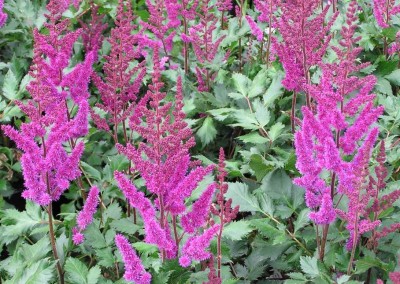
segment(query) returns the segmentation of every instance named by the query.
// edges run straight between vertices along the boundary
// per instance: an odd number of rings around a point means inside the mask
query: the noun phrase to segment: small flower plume
[[[93,216],[96,212],[99,201],[98,202],[99,194],[99,189],[94,185],[90,190],[87,198],[82,210],[78,213],[77,218],[77,227],[73,228],[73,241],[76,246],[84,241],[84,237],[82,233],[93,220]]]
[[[311,67],[320,64],[328,46],[331,38],[329,34],[330,29],[338,14],[334,14],[328,23],[324,24],[325,18],[330,7],[328,4],[323,11],[317,14],[318,8],[320,1],[316,0],[291,0],[280,2],[279,6],[281,10],[281,17],[274,21],[277,29],[281,36],[281,40],[275,37],[273,39],[273,48],[282,63],[285,73],[285,77],[282,83],[286,89],[296,91],[304,91],[304,85],[309,83],[309,71]],[[267,10],[258,4],[259,9],[267,16]]]
[[[146,73],[145,67],[145,60],[139,63],[138,59],[142,56],[141,49],[138,44],[140,35],[132,33],[138,28],[133,22],[132,11],[130,1],[124,2],[123,0],[119,0],[117,15],[115,22],[116,27],[112,29],[111,36],[108,40],[111,46],[110,54],[105,56],[106,62],[103,68],[105,75],[104,80],[98,75],[94,73],[92,75],[93,81],[99,91],[102,102],[95,105],[105,111],[108,115],[107,119],[102,118],[92,110],[91,114],[94,121],[100,129],[109,131],[109,124],[112,124],[114,129],[113,135],[115,142],[118,142],[118,127],[131,113],[133,108],[136,104],[137,97],[144,77]],[[134,62],[134,67],[129,66]],[[98,29],[100,31],[101,25]]]
[[[173,10],[179,6],[175,1],[153,0],[146,0],[146,4],[148,8],[149,14],[149,18],[147,22],[141,22],[142,30],[143,31],[146,29],[151,32],[155,39],[151,38],[148,36],[143,36],[143,44],[144,44],[153,48],[157,46],[159,48],[163,50],[167,56],[171,52],[173,44],[173,40],[176,34],[176,28],[180,25],[180,21],[178,19],[178,14],[179,10]]]
[[[222,12],[228,12],[232,10],[233,9],[233,5],[232,0],[219,0],[216,5],[217,5],[218,10]]]
[[[391,17],[399,13],[400,13],[400,4],[395,5],[395,0],[373,0],[373,10],[375,18],[378,24],[381,28],[389,28],[390,26],[389,21]]]
[[[246,16],[246,19],[250,27],[252,34],[256,37],[258,41],[262,41],[263,39],[263,31],[259,28],[257,24],[253,19],[251,16]]]
[[[271,18],[276,11],[277,11],[278,7],[278,5],[280,1],[274,0],[255,0],[254,3],[257,10],[261,13],[258,17],[258,20],[262,22],[269,22],[270,20],[270,16]]]
[[[216,224],[208,229],[204,231],[203,235],[198,236],[190,237],[185,244],[182,249],[182,255],[179,259],[179,262],[182,267],[186,267],[190,266],[191,262],[194,260],[200,261],[205,260],[211,257],[213,255],[205,249],[209,246],[212,239],[216,235],[220,228],[220,224]]]
[[[137,284],[151,284],[151,277],[150,273],[146,272],[139,258],[128,241],[124,236],[120,234],[116,234],[115,238],[115,242],[118,249],[122,256],[125,267],[124,279],[127,281],[130,281]]]
[[[4,25],[7,19],[7,14],[3,12],[4,2],[4,0],[0,0],[0,28]]]
[[[176,218],[183,213],[182,226],[191,234],[195,234],[204,223],[207,218],[207,209],[210,205],[214,187],[210,186],[193,205],[192,211],[188,212],[185,204],[186,200],[204,177],[212,171],[213,167],[202,167],[190,161],[189,149],[195,145],[191,130],[184,120],[186,114],[182,111],[183,103],[182,82],[179,76],[177,81],[175,106],[165,100],[166,94],[162,89],[164,84],[161,80],[161,63],[158,48],[153,51],[153,65],[152,82],[147,93],[137,105],[133,114],[130,118],[130,128],[143,138],[137,147],[129,143],[125,146],[117,144],[118,150],[132,161],[133,166],[132,170],[138,172],[144,180],[146,189],[155,196],[154,203],[141,192],[120,172],[115,172],[115,177],[123,193],[133,207],[138,209],[143,219],[146,234],[145,238],[146,242],[156,244],[164,255],[170,259],[177,255],[179,240],[171,236],[170,218]]]
[[[91,19],[89,23],[85,23],[80,19],[78,20],[83,30],[82,35],[83,44],[85,49],[86,53],[93,51],[95,55],[95,61],[97,61],[97,53],[101,46],[103,40],[103,36],[102,34],[107,27],[107,24],[103,24],[102,21],[105,15],[99,15],[98,12],[99,7],[93,3],[91,3]]]
[[[38,30],[34,30],[34,48],[33,63],[29,74],[33,79],[27,87],[32,99],[26,104],[15,102],[29,117],[30,121],[22,124],[19,132],[10,126],[2,126],[6,135],[16,142],[18,148],[22,150],[21,165],[23,171],[25,190],[22,194],[24,198],[32,200],[41,205],[47,205],[60,198],[61,194],[69,187],[71,181],[80,176],[79,161],[84,149],[84,143],[77,140],[86,134],[88,129],[87,120],[89,108],[88,99],[89,95],[88,86],[92,65],[94,58],[93,53],[88,53],[84,62],[78,64],[67,74],[65,70],[70,64],[74,44],[80,35],[81,29],[74,32],[68,31],[69,20],[61,20],[61,15],[68,6],[63,5],[60,1],[51,1],[47,6],[49,12],[46,16],[50,22],[45,24],[49,34],[40,34]],[[78,110],[73,118],[67,105],[72,105]],[[63,147],[66,142],[70,143],[72,149],[68,151]]]
[[[197,59],[200,64],[196,67],[196,75],[198,83],[198,91],[209,91],[210,89],[211,82],[215,79],[216,73],[209,68],[202,65],[206,65],[212,63],[217,54],[220,45],[226,36],[224,34],[218,38],[213,37],[214,32],[217,28],[218,19],[213,12],[214,5],[210,5],[209,0],[201,0],[200,11],[198,13],[199,23],[189,28],[189,35],[182,40],[190,42],[193,47],[194,52]]]

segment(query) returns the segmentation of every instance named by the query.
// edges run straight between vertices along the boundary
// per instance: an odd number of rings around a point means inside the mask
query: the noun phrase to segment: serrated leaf
[[[103,235],[94,223],[88,226],[88,227],[85,231],[85,243],[89,244],[91,247],[96,248],[103,248],[107,247],[107,244]]]
[[[102,178],[101,175],[100,171],[99,171],[90,165],[82,161],[81,160],[81,165],[86,174],[87,175],[92,178],[98,181],[101,181]]]
[[[12,100],[21,99],[17,96],[18,82],[18,81],[15,75],[12,71],[13,70],[9,69],[4,78],[3,89],[2,88],[3,94],[7,99]]]
[[[157,246],[143,242],[135,242],[133,245],[133,246],[139,253],[144,254],[151,254],[157,252],[158,250]]]
[[[247,96],[249,87],[251,86],[252,82],[248,77],[240,73],[234,73],[232,76],[233,81],[237,91],[239,91],[243,96]]]
[[[280,122],[278,122],[276,123],[270,127],[270,131],[269,129],[268,134],[271,140],[274,141],[282,134],[283,130],[285,127],[285,125]]]
[[[294,233],[295,233],[306,225],[310,222],[310,220],[308,216],[310,212],[311,211],[307,208],[306,208],[302,210],[297,217],[294,223]]]
[[[118,220],[121,218],[122,212],[121,208],[118,203],[115,202],[107,206],[107,207],[104,211],[103,216],[103,220],[106,221],[109,219]]]
[[[139,226],[133,223],[133,221],[128,218],[123,218],[121,219],[112,221],[112,222],[110,225],[113,229],[119,232],[125,233],[129,235],[132,235],[137,232],[140,228]]]
[[[318,262],[316,257],[315,257],[304,256],[300,257],[300,263],[302,271],[306,274],[313,278],[317,277],[319,275],[319,271],[317,262]]]
[[[87,275],[87,283],[90,284],[96,284],[98,281],[101,273],[101,269],[97,265],[93,267],[89,270],[89,271]]]
[[[44,237],[34,244],[32,245],[27,244],[23,244],[21,250],[21,254],[27,262],[28,266],[40,260],[46,256],[51,249],[48,236],[44,236]]]
[[[245,220],[242,220],[238,221],[233,221],[223,228],[223,237],[230,239],[235,241],[240,240],[246,236],[253,230],[250,226],[249,222]]]
[[[259,128],[264,127],[269,123],[270,119],[270,113],[268,109],[258,100],[256,100],[253,104],[255,112],[254,113],[256,119],[257,119]]]
[[[37,284],[51,283],[51,281],[54,277],[54,273],[55,269],[54,264],[53,265],[49,265],[48,261],[44,259],[41,260],[33,263],[29,266],[25,268],[24,269],[23,274],[19,279],[15,279],[12,283]]]
[[[203,146],[205,146],[212,142],[215,139],[217,132],[214,125],[213,120],[211,117],[207,116],[203,122],[202,126],[198,129],[197,133],[196,133],[198,137],[199,137],[201,141]]]
[[[254,130],[258,130],[259,128],[258,124],[259,124],[254,114],[249,111],[248,111],[241,109],[240,110],[236,110],[234,113],[234,117],[237,122],[238,123],[231,124],[231,125],[236,127],[237,126],[241,127],[245,129]]]
[[[100,249],[96,249],[95,252],[98,262],[98,263],[100,266],[108,268],[113,266],[115,262],[115,260],[114,256],[110,247],[105,247],[107,248]]]
[[[84,263],[79,260],[75,258],[69,257],[67,259],[64,267],[66,275],[67,280],[71,283],[75,283],[86,284],[88,283],[87,278],[88,273],[88,269]]]
[[[242,183],[236,182],[234,183],[228,183],[228,190],[225,196],[227,199],[232,198],[232,207],[239,205],[239,211],[242,212],[252,212],[261,210],[259,207],[258,203],[257,198],[250,193],[247,185]]]
[[[258,132],[252,132],[238,137],[236,138],[246,143],[261,144],[265,144],[269,142],[269,140],[265,137],[261,136]]]
[[[391,73],[390,74],[385,76],[385,80],[386,79],[392,83],[393,84],[397,86],[400,86],[400,69],[397,69],[395,70]]]
[[[268,107],[272,105],[272,104],[277,98],[283,94],[283,88],[282,83],[281,83],[283,78],[282,74],[278,74],[272,81],[266,92],[263,97],[264,105]]]

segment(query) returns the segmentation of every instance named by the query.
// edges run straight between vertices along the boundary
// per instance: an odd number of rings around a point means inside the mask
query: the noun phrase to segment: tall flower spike
[[[77,227],[73,229],[73,240],[76,245],[77,245],[83,242],[83,235],[82,233],[86,228],[93,220],[93,216],[96,212],[99,201],[98,202],[99,195],[99,191],[97,187],[93,186],[90,190],[87,198],[82,210],[78,213],[77,218]]]
[[[89,23],[85,23],[80,19],[78,20],[81,26],[83,31],[82,36],[83,43],[86,53],[93,51],[95,56],[95,61],[97,61],[97,53],[101,46],[103,39],[103,34],[102,36],[103,31],[107,28],[107,24],[102,23],[104,15],[99,15],[98,12],[99,7],[92,2],[90,3],[91,9],[91,19]]]
[[[395,4],[395,0],[373,0],[373,10],[375,18],[378,24],[381,28],[390,28],[389,21],[391,17],[391,16],[395,15],[399,13],[400,13],[400,4],[396,5]]]
[[[3,12],[4,2],[4,0],[0,0],[0,28],[4,25],[7,19],[7,14]]]
[[[4,133],[15,141],[18,147],[24,152],[21,158],[21,164],[25,185],[23,197],[32,200],[41,205],[47,205],[60,198],[61,194],[69,187],[70,182],[80,176],[79,161],[84,149],[83,143],[76,140],[87,133],[88,101],[89,94],[88,89],[89,77],[94,54],[88,53],[84,62],[76,65],[68,75],[64,70],[69,66],[74,44],[82,31],[68,32],[69,21],[61,18],[64,11],[69,6],[61,1],[52,1],[46,6],[50,13],[45,16],[50,20],[45,25],[48,30],[48,35],[40,34],[38,30],[34,30],[34,51],[33,62],[29,73],[33,79],[26,88],[33,98],[25,105],[17,103],[29,117],[30,121],[22,124],[19,132],[10,126],[3,126]],[[71,117],[69,108],[71,104],[78,109],[75,117]],[[68,153],[64,146],[68,141],[73,149]]]
[[[325,18],[330,8],[328,4],[321,13],[315,14],[321,1],[315,0],[291,0],[287,1],[280,1],[281,17],[274,21],[277,29],[281,35],[282,39],[281,41],[273,37],[273,47],[280,59],[285,70],[285,77],[282,83],[286,89],[296,91],[304,91],[304,85],[310,82],[309,71],[312,66],[320,64],[328,46],[331,38],[329,31],[337,15],[336,13],[327,24],[324,24]],[[258,5],[263,13],[262,16],[269,15],[263,5]]]
[[[205,231],[202,235],[189,238],[183,247],[182,251],[182,255],[179,260],[180,265],[184,267],[188,267],[194,259],[195,260],[200,261],[205,260],[211,257],[211,253],[204,250],[209,246],[212,239],[217,233],[220,228],[220,224],[216,224]]]
[[[161,65],[158,48],[153,51],[153,65],[152,82],[146,94],[140,101],[130,119],[130,128],[140,135],[143,140],[137,147],[129,143],[125,147],[117,143],[117,150],[132,161],[133,169],[139,173],[143,179],[146,189],[154,195],[154,204],[135,188],[133,184],[120,173],[116,172],[115,177],[119,186],[129,201],[131,205],[139,210],[145,225],[146,241],[156,244],[160,248],[162,258],[172,258],[176,256],[180,240],[176,234],[176,228],[178,216],[186,211],[186,200],[204,177],[212,171],[213,167],[203,167],[191,162],[189,150],[194,144],[194,140],[191,130],[185,121],[185,114],[182,110],[183,105],[182,80],[178,77],[176,89],[176,96],[175,107],[171,102],[165,101],[166,93],[162,91],[164,85],[161,79]],[[204,223],[207,217],[202,206],[208,205],[214,190],[211,186],[193,206],[193,211],[187,214],[183,218],[188,229],[193,232]],[[173,231],[175,239],[170,235]],[[174,225],[174,230],[171,229],[170,225]]]
[[[124,280],[132,282],[138,284],[151,284],[151,277],[150,273],[146,272],[142,264],[141,263],[140,259],[136,254],[132,247],[124,236],[117,234],[115,237],[115,242],[117,247],[122,256],[125,267]]]
[[[137,28],[133,21],[132,11],[130,1],[119,0],[117,15],[115,22],[116,27],[112,29],[111,36],[108,40],[111,46],[111,50],[109,55],[105,56],[106,62],[103,68],[105,75],[104,81],[100,76],[94,73],[92,76],[94,83],[98,89],[101,97],[101,102],[95,105],[104,111],[109,115],[106,121],[92,111],[93,119],[101,129],[108,130],[107,124],[113,125],[113,135],[115,142],[118,142],[118,126],[126,120],[132,112],[132,108],[136,105],[137,95],[140,90],[141,84],[146,73],[145,67],[145,60],[139,63],[138,60],[142,55],[139,45],[140,34],[133,33]],[[131,63],[135,65],[131,69]],[[125,135],[124,140],[128,139]]]
[[[346,24],[342,28],[341,34],[342,38],[339,42],[339,47],[332,47],[337,56],[337,60],[332,63],[320,63],[322,74],[318,85],[305,85],[305,89],[315,101],[316,105],[315,113],[308,106],[302,109],[304,117],[300,130],[295,133],[295,145],[297,157],[296,165],[302,176],[294,180],[296,184],[305,188],[306,192],[306,203],[313,211],[310,215],[311,220],[318,224],[329,224],[335,220],[335,213],[347,223],[346,227],[350,234],[347,245],[347,249],[354,249],[363,233],[373,230],[380,224],[380,220],[369,220],[367,205],[373,195],[368,184],[368,167],[373,147],[378,135],[378,129],[372,127],[384,109],[373,105],[374,96],[371,92],[377,79],[372,76],[360,78],[355,75],[360,69],[365,68],[367,64],[358,64],[358,55],[362,50],[356,46],[360,38],[354,36],[357,25],[357,1],[352,1],[348,7]],[[333,197],[338,193],[345,195],[349,200],[347,211],[334,210],[338,204],[333,204]],[[330,173],[330,178],[324,178],[324,173]],[[324,229],[324,241],[329,230]],[[359,132],[355,132],[356,127]]]
[[[190,42],[192,44],[195,55],[199,63],[195,70],[198,83],[198,91],[209,91],[211,84],[217,74],[208,67],[203,65],[211,64],[216,56],[220,45],[226,36],[224,35],[218,38],[213,38],[213,34],[217,27],[218,18],[213,14],[214,5],[210,5],[210,0],[201,0],[200,12],[198,13],[199,23],[189,28],[189,35],[185,40]]]

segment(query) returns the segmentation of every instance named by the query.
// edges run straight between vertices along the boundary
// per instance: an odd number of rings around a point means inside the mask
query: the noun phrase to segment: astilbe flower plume
[[[328,23],[324,24],[326,15],[330,7],[328,4],[318,15],[317,12],[320,1],[316,0],[290,0],[278,2],[281,12],[280,17],[274,20],[274,25],[281,35],[281,39],[274,37],[272,40],[273,48],[282,63],[285,73],[285,77],[282,83],[286,89],[298,92],[304,90],[304,86],[309,83],[309,72],[311,67],[320,64],[328,46],[331,38],[329,32],[332,25],[336,18],[337,14],[334,14]],[[268,16],[271,13],[263,6],[258,4],[258,9],[262,11],[261,20]],[[311,102],[307,98],[307,106]]]
[[[381,28],[389,28],[390,26],[389,22],[391,17],[399,13],[400,13],[400,4],[396,5],[395,4],[395,0],[373,0],[373,10],[375,18],[378,24]]]
[[[239,211],[239,204],[232,209],[232,199],[225,200],[224,196],[228,190],[228,185],[225,181],[227,176],[227,172],[225,168],[225,156],[223,148],[221,146],[219,153],[217,181],[216,185],[217,189],[216,201],[212,205],[210,209],[212,215],[216,216],[219,220],[220,227],[217,236],[217,278],[222,281],[221,275],[222,253],[222,235],[224,226],[228,224],[235,219]],[[214,221],[215,220],[211,219],[209,224],[214,225]]]
[[[367,170],[372,150],[378,134],[378,129],[372,127],[384,109],[380,106],[375,108],[373,104],[374,95],[370,93],[376,81],[375,77],[371,75],[361,79],[354,74],[368,64],[357,64],[357,57],[361,50],[356,45],[360,38],[355,38],[354,34],[357,27],[357,4],[354,0],[348,8],[346,22],[341,31],[342,39],[339,43],[341,47],[332,47],[337,55],[336,61],[332,63],[321,64],[322,74],[319,84],[306,86],[306,90],[316,102],[316,114],[309,107],[303,107],[304,118],[301,127],[295,134],[295,145],[297,157],[296,165],[302,176],[294,180],[296,184],[306,189],[306,203],[313,211],[310,215],[311,220],[318,224],[329,224],[336,219],[336,213],[347,222],[347,227],[351,236],[348,241],[347,249],[351,249],[360,235],[377,227],[380,222],[365,217],[366,205],[370,195],[366,191],[365,185],[368,174]],[[338,193],[346,196],[349,200],[349,206],[346,212],[334,209],[333,198]],[[330,173],[330,178],[325,180],[322,176],[324,172]]]
[[[260,13],[260,14],[257,19],[262,22],[268,22],[271,20],[270,19],[277,10],[279,5],[278,5],[280,1],[272,0],[255,0],[254,3],[256,8]]]
[[[173,44],[173,40],[176,34],[176,28],[181,24],[177,17],[178,16],[177,11],[174,12],[175,5],[171,1],[159,0],[146,0],[146,4],[148,8],[149,14],[149,18],[146,22],[142,21],[141,24],[142,28],[141,32],[144,33],[145,29],[146,30],[150,31],[155,38],[153,38],[147,35],[143,37],[143,44],[147,45],[153,48],[157,47],[161,49],[165,52],[165,56],[168,56],[172,49]]]
[[[4,0],[0,0],[0,28],[4,25],[7,19],[7,14],[3,12],[4,2]]]
[[[130,118],[130,127],[142,137],[143,141],[136,147],[131,144],[124,146],[117,144],[118,150],[132,161],[133,166],[132,170],[140,174],[144,181],[147,190],[155,196],[154,202],[137,189],[123,173],[116,171],[115,176],[119,186],[131,205],[138,210],[143,220],[145,231],[145,241],[157,245],[161,252],[161,259],[177,257],[180,239],[176,234],[178,217],[182,215],[182,226],[186,234],[192,235],[186,243],[197,237],[200,229],[207,219],[207,210],[210,206],[211,198],[215,188],[211,185],[193,205],[190,212],[184,203],[203,178],[212,171],[213,167],[202,167],[190,161],[189,149],[194,145],[194,139],[191,131],[184,119],[186,114],[182,111],[183,103],[182,82],[180,76],[177,81],[175,106],[165,100],[166,93],[161,91],[164,85],[161,79],[161,75],[159,54],[157,47],[153,52],[153,65],[152,82],[147,93],[137,105],[133,114]],[[170,234],[174,231],[174,237]]]
[[[82,233],[93,220],[93,216],[96,212],[99,201],[98,202],[99,194],[99,189],[94,185],[90,190],[88,196],[82,209],[77,216],[77,226],[73,228],[73,234],[72,238],[75,245],[81,244],[84,240],[84,236]]]
[[[195,68],[199,91],[209,91],[211,86],[211,82],[215,79],[216,73],[211,70],[207,65],[213,62],[217,54],[220,45],[226,36],[224,35],[217,38],[213,37],[214,32],[217,28],[218,19],[215,15],[213,11],[215,7],[209,3],[209,0],[201,0],[200,9],[198,13],[199,23],[189,28],[189,35],[182,40],[190,42],[193,48],[198,64]]]
[[[106,62],[103,67],[104,73],[104,80],[94,72],[92,75],[93,81],[99,91],[101,98],[101,103],[97,103],[96,106],[105,111],[108,115],[107,119],[102,118],[93,111],[91,112],[93,120],[99,128],[110,132],[109,125],[112,124],[114,141],[118,143],[118,127],[121,123],[124,124],[126,119],[131,113],[136,104],[137,94],[139,93],[142,81],[146,73],[145,67],[145,60],[139,63],[139,59],[142,55],[142,50],[139,46],[140,36],[138,33],[133,33],[137,28],[133,21],[132,11],[130,1],[119,0],[117,15],[115,22],[115,28],[112,29],[109,41],[111,46],[111,50],[109,55],[104,56]],[[124,128],[125,142],[127,139],[125,130]],[[129,64],[135,63],[133,69]]]
[[[68,74],[64,71],[70,64],[73,45],[80,35],[81,29],[71,33],[67,29],[70,21],[61,19],[61,15],[68,5],[63,5],[58,1],[52,1],[46,6],[50,13],[45,16],[50,20],[45,25],[48,30],[48,35],[40,34],[38,30],[34,30],[34,54],[30,74],[34,78],[26,88],[33,98],[26,104],[15,102],[29,117],[30,121],[22,124],[20,132],[9,126],[3,126],[4,133],[15,141],[17,145],[23,152],[21,159],[21,164],[25,185],[23,197],[32,200],[41,205],[48,205],[53,201],[59,199],[61,195],[69,186],[70,182],[80,176],[79,161],[84,149],[84,142],[77,142],[78,138],[83,136],[88,132],[87,119],[89,109],[88,98],[88,86],[93,60],[93,53],[87,54],[84,62],[77,64]],[[76,116],[72,117],[67,103],[71,103],[77,110]],[[67,151],[64,147],[65,142],[70,142],[71,150]]]
[[[132,281],[137,284],[151,284],[151,275],[146,271],[141,263],[140,258],[136,254],[129,242],[123,235],[117,234],[115,237],[115,242],[118,249],[122,256],[123,261],[125,265],[125,269],[124,278],[127,281]]]
[[[93,51],[95,55],[95,61],[97,61],[97,53],[101,46],[103,39],[103,32],[107,27],[107,23],[102,23],[104,16],[99,14],[98,13],[99,6],[95,5],[94,3],[90,3],[91,15],[91,19],[88,24],[84,22],[80,19],[78,19],[82,29],[82,39],[85,50],[88,53]]]

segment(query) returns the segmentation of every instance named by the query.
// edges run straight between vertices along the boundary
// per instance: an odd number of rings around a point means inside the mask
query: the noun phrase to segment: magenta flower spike
[[[46,36],[34,29],[34,54],[30,74],[34,78],[26,88],[33,98],[26,104],[15,102],[29,117],[30,121],[22,124],[19,132],[10,126],[1,126],[6,135],[16,142],[18,148],[22,150],[21,165],[24,178],[25,189],[22,194],[24,198],[29,199],[41,205],[48,205],[53,201],[58,200],[64,191],[69,188],[70,182],[80,176],[79,161],[84,149],[84,144],[77,139],[87,134],[88,114],[89,110],[88,99],[89,95],[88,87],[92,64],[95,56],[91,53],[87,54],[84,62],[77,64],[68,74],[64,70],[69,66],[74,44],[80,35],[81,29],[74,32],[68,31],[69,20],[61,20],[61,14],[70,6],[62,1],[51,1],[47,6],[49,13],[45,16],[50,20],[45,25],[49,32]],[[75,117],[70,117],[70,111],[67,106],[69,101],[77,110]],[[63,145],[70,142],[71,149],[67,150]]]
[[[77,218],[77,227],[73,228],[73,241],[76,246],[84,241],[84,237],[82,233],[93,220],[93,216],[96,212],[99,201],[99,189],[94,185],[90,190],[87,198],[82,210],[78,213]]]
[[[7,19],[7,14],[3,12],[4,2],[4,0],[0,0],[0,28],[4,25]]]
[[[373,12],[378,25],[382,28],[389,28],[390,26],[389,22],[391,17],[396,14],[400,13],[400,4],[396,5],[395,4],[395,0],[373,0]]]
[[[140,259],[136,254],[132,247],[124,236],[117,234],[115,237],[115,242],[122,257],[124,264],[125,268],[124,279],[127,281],[132,282],[136,284],[151,284],[151,277],[150,273],[146,272],[142,264],[141,263]]]
[[[91,113],[93,120],[99,128],[106,131],[110,130],[109,124],[113,126],[113,134],[114,142],[119,143],[118,132],[118,126],[126,120],[130,115],[136,104],[137,97],[144,77],[146,73],[145,64],[145,60],[139,63],[138,60],[142,55],[142,49],[139,45],[141,34],[136,32],[138,27],[133,23],[133,16],[130,1],[119,0],[115,25],[111,32],[111,36],[108,40],[111,46],[110,54],[105,56],[106,62],[103,68],[105,75],[104,80],[98,75],[94,73],[92,75],[93,81],[99,91],[101,98],[101,102],[95,105],[107,113],[107,118],[102,118],[92,110]],[[96,34],[103,28],[100,24],[95,30],[91,45],[95,48],[99,43]],[[134,62],[135,66],[132,69],[129,64]],[[124,136],[124,141],[128,138]]]

